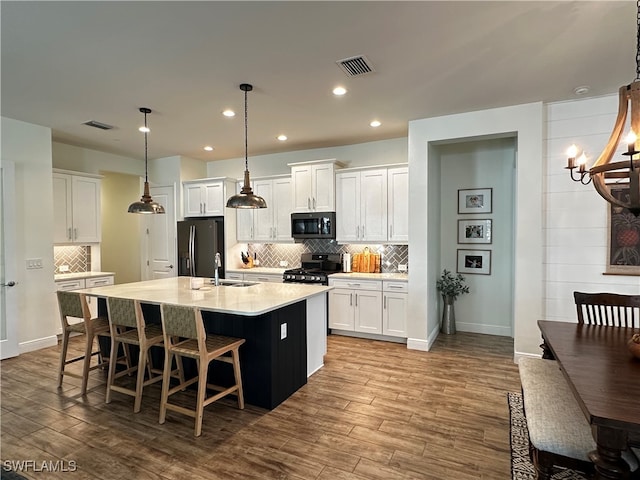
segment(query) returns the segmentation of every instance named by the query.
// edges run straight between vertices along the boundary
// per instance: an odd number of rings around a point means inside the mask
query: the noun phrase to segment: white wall
[[[490,275],[464,274],[466,282],[471,293],[460,296],[455,305],[457,330],[496,335],[512,336],[513,304],[513,242],[514,238],[513,223],[513,181],[515,169],[515,138],[502,138],[498,139],[464,142],[438,146],[441,171],[440,271],[445,268],[453,272],[457,270],[457,249],[491,250]],[[458,189],[472,189],[477,188],[492,188],[492,212],[483,214],[458,214]],[[458,220],[492,219],[492,244],[458,244]]]
[[[604,275],[607,263],[607,229],[609,204],[598,195],[592,184],[585,186],[570,179],[568,171],[564,169],[567,161],[565,152],[570,144],[575,143],[585,150],[591,164],[601,152],[609,138],[615,122],[618,103],[617,94],[591,99],[549,104],[547,108],[545,175],[544,230],[544,316],[546,320],[575,321],[576,313],[572,295],[574,291],[598,292],[603,291],[631,294],[640,294],[640,276]],[[615,162],[624,158],[620,154],[626,148],[622,147],[614,157]]]
[[[439,326],[439,312],[435,284],[440,272],[439,246],[436,252],[428,243],[438,237],[441,219],[433,203],[438,201],[432,192],[425,192],[426,187],[432,188],[435,182],[432,159],[439,163],[436,145],[456,142],[467,139],[505,135],[516,136],[518,156],[515,181],[515,211],[514,322],[515,350],[536,353],[539,335],[536,322],[542,315],[542,183],[543,107],[541,103],[537,103],[414,121],[409,123],[409,147],[408,154],[410,175],[409,192],[410,217],[414,220],[410,225],[409,265],[408,347],[427,350],[436,337]]]
[[[15,163],[16,252],[15,257],[17,277],[16,279],[18,319],[17,318],[19,348],[21,353],[53,345],[57,343],[56,332],[60,326],[55,298],[53,247],[53,217],[52,156],[51,129],[2,117],[1,122],[2,141],[1,150],[1,160]],[[26,259],[42,258],[44,268],[35,270],[26,270]]]
[[[51,146],[53,163],[54,168],[63,169],[87,173],[98,174],[102,171],[108,171],[144,176],[144,161],[142,160],[112,154],[99,151],[56,142],[53,142]]]

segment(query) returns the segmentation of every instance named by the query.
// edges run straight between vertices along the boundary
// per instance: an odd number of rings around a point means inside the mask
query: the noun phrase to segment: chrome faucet
[[[221,260],[220,253],[216,253],[215,256],[215,260],[214,264],[215,268],[214,273],[214,284],[215,286],[219,286],[220,282],[219,277],[219,267],[221,267]]]

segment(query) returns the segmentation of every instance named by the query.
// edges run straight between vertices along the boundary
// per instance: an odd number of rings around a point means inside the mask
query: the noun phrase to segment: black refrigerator
[[[211,217],[207,218],[198,218],[186,219],[177,223],[178,263],[178,276],[191,276],[213,278],[215,269],[215,254],[220,252],[221,260],[221,265],[218,270],[220,278],[225,278],[224,261],[225,246],[224,241],[224,217]]]

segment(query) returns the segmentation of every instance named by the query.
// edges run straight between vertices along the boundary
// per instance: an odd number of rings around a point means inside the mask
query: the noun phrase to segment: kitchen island
[[[208,278],[200,289],[190,289],[191,277],[175,277],[162,279],[84,289],[77,292],[103,299],[113,296],[141,301],[146,322],[151,323],[160,323],[160,305],[164,303],[201,308],[206,331],[210,333],[243,338],[247,341],[240,350],[243,385],[246,403],[272,409],[306,383],[307,377],[323,366],[323,357],[326,352],[327,310],[326,294],[332,288],[325,286],[279,283],[250,283],[226,281],[220,286],[210,285]],[[232,381],[232,370],[225,365],[210,369],[210,381],[224,385]],[[100,312],[106,314],[106,301],[100,300]]]

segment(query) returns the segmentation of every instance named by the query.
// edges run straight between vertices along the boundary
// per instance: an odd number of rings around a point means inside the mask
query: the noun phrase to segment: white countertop
[[[263,274],[282,275],[286,269],[284,268],[257,267],[251,268],[230,268],[226,269],[226,272],[241,273]]]
[[[54,281],[62,281],[83,279],[109,276],[113,276],[116,274],[113,272],[99,272],[94,271],[90,272],[81,272],[58,274],[54,274]]]
[[[329,279],[359,279],[382,280],[390,280],[401,281],[408,282],[408,273],[358,273],[354,272],[352,273],[335,273],[330,275]]]
[[[205,286],[198,290],[190,290],[190,277],[172,277],[162,279],[76,290],[76,292],[99,297],[116,297],[134,299],[145,303],[158,304],[166,303],[198,307],[203,310],[249,316],[257,316],[317,295],[325,293],[333,288],[319,285],[272,283],[265,282],[246,287],[218,286],[208,285],[205,278]],[[243,283],[238,280],[234,283]]]

